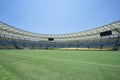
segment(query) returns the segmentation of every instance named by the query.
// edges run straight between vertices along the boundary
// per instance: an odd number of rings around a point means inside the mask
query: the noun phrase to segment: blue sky
[[[4,22],[17,28],[32,32],[46,34],[61,34],[78,32],[83,31],[101,26],[115,21],[120,20],[120,0],[0,0],[0,21]]]

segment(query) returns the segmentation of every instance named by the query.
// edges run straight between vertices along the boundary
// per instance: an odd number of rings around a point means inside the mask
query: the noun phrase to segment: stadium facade
[[[93,29],[81,32],[79,32],[68,34],[42,34],[34,33],[22,30],[11,26],[5,23],[1,22],[0,23],[0,49],[86,49],[91,50],[95,49],[102,50],[116,50],[120,49],[120,21],[117,21],[110,24]]]

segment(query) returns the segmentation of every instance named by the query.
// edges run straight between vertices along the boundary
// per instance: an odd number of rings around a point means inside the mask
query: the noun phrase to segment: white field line
[[[15,62],[12,64],[17,64],[22,63],[27,61],[22,60],[20,61]]]
[[[20,60],[22,61],[17,61],[12,64],[16,64],[27,63],[33,63],[33,62],[25,60]]]
[[[93,65],[103,66],[110,67],[120,68],[120,66],[118,65],[105,64],[102,64],[90,62],[84,62],[72,60],[62,59],[55,58],[45,57],[40,57],[38,58],[42,58],[49,59],[59,61],[69,62],[73,62],[82,64]],[[20,60],[22,61],[18,61],[12,64],[17,64],[22,63],[27,61],[24,60]],[[3,67],[3,65],[0,65],[0,67]]]
[[[62,59],[54,58],[45,57],[41,57],[39,58],[44,58],[54,60],[60,61],[73,62],[82,64],[93,65],[104,66],[109,67],[113,67],[120,68],[120,66],[116,65],[106,64],[102,64],[90,62],[84,62],[71,60]]]

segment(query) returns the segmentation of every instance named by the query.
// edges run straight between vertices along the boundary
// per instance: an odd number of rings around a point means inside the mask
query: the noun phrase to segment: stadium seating
[[[13,27],[5,23],[1,22],[0,23],[0,49],[60,49],[58,48],[76,49],[85,48],[89,50],[91,49],[106,50],[104,49],[111,50],[118,50],[120,47],[120,21],[117,21],[110,24],[93,29],[81,32],[74,33],[68,34],[39,34],[26,31]]]

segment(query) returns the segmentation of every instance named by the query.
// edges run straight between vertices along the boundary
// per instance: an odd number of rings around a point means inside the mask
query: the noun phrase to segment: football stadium
[[[0,58],[0,80],[120,80],[120,0],[80,0],[0,0]]]
[[[74,33],[68,34],[40,34],[34,33],[19,29],[2,22],[0,22],[0,74],[0,79],[3,80],[120,80],[120,52],[119,54],[120,46],[120,21],[118,21],[93,29],[81,32]]]

